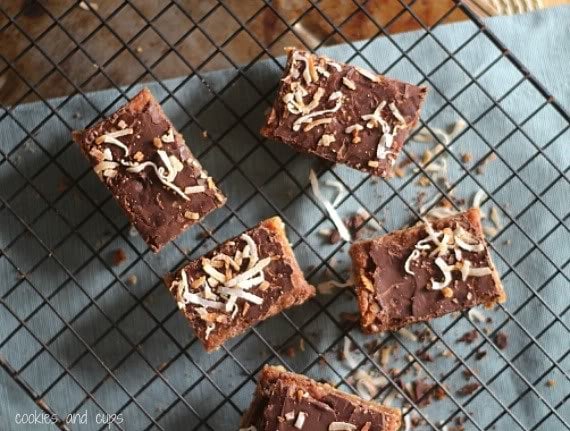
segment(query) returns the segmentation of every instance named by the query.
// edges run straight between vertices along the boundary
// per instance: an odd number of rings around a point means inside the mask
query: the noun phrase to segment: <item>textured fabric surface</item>
[[[302,328],[306,346],[293,357],[281,356],[295,371],[305,370],[309,376],[339,382],[339,375],[316,360],[321,352],[341,376],[349,376],[350,370],[337,362],[336,350],[342,343],[339,313],[356,311],[353,294],[321,295],[308,303],[258,326],[256,330],[227,344],[234,358],[223,350],[207,356],[196,341],[158,278],[183,261],[182,249],[197,257],[214,246],[215,241],[200,238],[201,228],[193,229],[157,255],[148,252],[142,240],[131,232],[124,217],[71,141],[67,125],[79,129],[97,118],[96,108],[110,112],[125,101],[116,90],[15,107],[0,123],[0,148],[12,161],[0,160],[0,247],[5,251],[0,257],[0,353],[37,394],[47,390],[42,399],[64,419],[86,395],[82,388],[92,391],[95,399],[84,401],[76,412],[88,412],[88,424],[69,426],[81,430],[99,429],[96,413],[122,411],[122,429],[141,430],[152,424],[144,409],[166,430],[193,429],[204,417],[208,422],[199,429],[232,430],[250,400],[255,383],[234,360],[253,371],[265,362],[278,363],[268,346],[299,344],[294,325]],[[454,414],[470,413],[477,425],[468,422],[465,429],[519,429],[562,430],[570,419],[569,394],[569,282],[570,235],[568,229],[570,183],[564,176],[570,166],[568,123],[520,73],[472,22],[437,27],[431,36],[419,31],[355,44],[372,65],[391,76],[432,87],[422,117],[430,126],[445,128],[461,117],[473,125],[452,142],[435,164],[446,158],[454,195],[469,202],[479,188],[493,192],[482,208],[487,214],[493,206],[499,208],[501,225],[491,242],[495,260],[510,300],[496,311],[481,311],[494,320],[478,327],[499,328],[508,335],[508,346],[500,351],[481,335],[473,345],[458,344],[456,340],[474,325],[464,316],[448,316],[431,323],[440,340],[429,352],[434,356],[448,347],[458,353],[459,361],[443,358],[422,364],[434,378],[460,364],[445,383],[462,408],[448,398],[421,409],[433,424]],[[214,239],[219,242],[274,213],[283,215],[298,259],[315,284],[332,276],[321,265],[324,260],[345,276],[348,269],[347,247],[328,244],[317,231],[332,228],[308,189],[308,169],[318,166],[318,160],[295,154],[284,145],[260,139],[257,133],[282,69],[270,59],[240,72],[233,70],[210,73],[202,78],[176,79],[147,85],[161,102],[167,96],[165,87],[174,93],[162,105],[193,151],[229,197],[228,205],[207,218],[203,227],[214,230]],[[519,16],[490,18],[487,25],[566,108],[570,110],[570,8],[564,7]],[[427,202],[437,195],[435,187],[419,188],[410,168],[406,176],[385,182],[368,180],[360,173],[338,165],[321,179],[341,179],[354,193],[338,206],[344,216],[365,205],[389,232],[413,220],[410,208],[419,192],[425,192]],[[0,430],[51,429],[55,426],[15,425],[16,414],[40,411],[4,371],[0,373]],[[468,364],[487,387],[472,398],[455,395],[465,383],[461,365]],[[319,51],[344,62],[353,58],[354,48],[346,44]],[[493,150],[498,157],[485,165],[483,174],[466,170]],[[118,267],[108,265],[116,248],[124,248],[128,259]],[[355,328],[349,334],[359,345],[389,336],[366,337]],[[31,140],[17,146],[27,136],[21,127],[31,130],[49,116]],[[108,371],[86,351],[86,343],[114,374],[101,382]],[[421,155],[427,144],[408,143],[406,152]],[[478,362],[470,351],[479,344],[488,354]],[[398,340],[413,353],[422,346],[399,336]],[[353,353],[366,369],[373,365],[358,351]],[[471,41],[451,60],[443,61],[467,40]],[[403,49],[414,47],[403,60],[395,43]],[[124,282],[133,274],[139,279],[135,287]],[[49,348],[27,364],[41,348],[40,341]],[[26,324],[7,340],[18,326],[17,315]],[[471,153],[473,161],[462,163],[464,153]],[[368,67],[361,56],[351,62]],[[335,189],[322,187],[331,199]],[[549,378],[557,382],[553,388],[545,384]],[[163,414],[180,395],[184,398]],[[200,371],[212,368],[206,380]],[[508,90],[523,79],[514,92]],[[489,97],[500,100],[498,108]],[[127,90],[130,97],[139,87]],[[516,129],[509,116],[522,127]],[[128,401],[135,394],[138,404]],[[72,374],[62,376],[67,366]],[[217,99],[210,90],[222,93]]]

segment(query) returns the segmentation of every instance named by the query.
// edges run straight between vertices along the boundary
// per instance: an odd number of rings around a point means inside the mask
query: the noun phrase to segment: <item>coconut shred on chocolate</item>
[[[427,320],[482,304],[489,306],[506,300],[506,296],[484,240],[478,209],[474,208],[448,218],[428,221],[410,228],[394,232],[379,238],[354,244],[350,251],[353,262],[354,276],[363,329],[368,332],[395,330],[409,324]]]
[[[208,352],[217,349],[227,340],[243,332],[253,325],[278,313],[287,308],[304,302],[315,295],[315,288],[307,283],[299,267],[284,231],[284,224],[278,216],[264,221],[239,236],[227,241],[206,255],[190,262],[175,274],[166,278],[166,284],[176,300],[179,308],[188,320],[196,335]]]
[[[223,205],[226,199],[187,147],[182,136],[178,133],[148,89],[144,89],[109,118],[102,120],[90,128],[73,132],[73,138],[90,161],[95,172],[108,188],[142,237],[155,252],[212,211]]]
[[[391,174],[392,168],[405,140],[418,121],[421,106],[426,96],[426,88],[402,82],[353,66],[338,63],[327,57],[288,47],[288,60],[276,100],[261,131],[262,136],[282,141],[299,151],[315,155],[327,160],[344,164],[375,175],[384,177]]]
[[[240,431],[370,431],[395,431],[401,426],[401,414],[399,410],[361,399],[355,396],[340,391],[329,385],[316,382],[302,375],[286,372],[282,367],[266,366],[263,371],[251,406],[243,416]]]

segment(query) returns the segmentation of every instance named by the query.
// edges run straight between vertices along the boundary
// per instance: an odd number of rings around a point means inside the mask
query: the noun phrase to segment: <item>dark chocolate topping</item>
[[[380,76],[374,81],[365,76],[353,66],[341,65],[339,71],[323,57],[312,57],[331,74],[328,78],[318,73],[319,80],[308,85],[303,80],[303,73],[306,67],[304,62],[296,61],[295,66],[300,70],[300,76],[292,81],[289,76],[283,80],[272,111],[262,132],[263,136],[279,139],[300,151],[314,154],[331,161],[343,163],[375,175],[385,176],[391,171],[391,166],[401,149],[407,136],[418,120],[420,107],[426,95],[426,87],[420,87]],[[332,94],[339,91],[343,93],[343,102],[339,111],[318,116],[313,119],[333,118],[333,122],[316,126],[307,131],[302,130],[308,123],[303,124],[298,132],[293,129],[293,124],[301,115],[291,114],[283,100],[284,96],[291,91],[291,82],[300,82],[309,93],[302,100],[311,101],[319,88],[324,89],[324,93],[315,111],[334,108],[337,100],[328,100]],[[361,116],[373,113],[382,101],[386,102],[381,112],[382,116],[392,127],[399,123],[388,107],[392,101],[406,121],[407,125],[396,133],[388,156],[384,159],[377,159],[377,149],[380,138],[383,134],[381,125],[369,129]],[[323,135],[334,135],[335,140],[328,145],[318,144]],[[365,127],[354,135],[345,131],[348,127],[358,124]],[[286,69],[289,73],[293,64],[291,52]],[[347,78],[354,91],[343,82],[343,78]],[[295,51],[303,56],[308,54],[302,51]],[[359,142],[352,142],[357,134]],[[377,161],[379,166],[374,166]]]
[[[196,310],[202,306],[191,303],[186,304],[184,311],[196,335],[208,345],[216,346],[230,336],[240,332],[286,307],[302,302],[314,294],[314,288],[306,283],[300,274],[297,264],[293,260],[286,237],[282,231],[276,231],[274,225],[276,219],[270,219],[245,232],[256,244],[259,262],[267,258],[271,258],[270,263],[263,268],[264,282],[248,289],[247,292],[262,299],[262,304],[256,304],[241,298],[236,299],[237,313],[232,319],[232,313],[207,307],[208,315],[206,319]],[[210,259],[222,254],[233,258],[237,251],[243,251],[247,244],[241,235],[230,240],[208,253],[203,258],[192,261],[182,269],[186,273],[189,287],[196,280],[209,276],[204,269],[203,259]],[[233,277],[243,273],[248,269],[249,259],[245,258],[239,270],[233,270]],[[176,296],[181,273],[170,287],[172,293]],[[190,293],[200,294],[200,289],[194,291],[189,289]],[[207,332],[208,324],[214,326]],[[217,293],[217,288],[213,287],[212,292]],[[223,269],[218,270],[223,273]]]
[[[450,297],[446,297],[443,290],[431,290],[431,280],[439,281],[443,279],[442,271],[434,262],[436,256],[429,256],[430,252],[424,253],[411,264],[412,275],[405,272],[405,263],[417,243],[428,236],[425,225],[392,233],[384,237],[362,244],[368,257],[366,262],[365,275],[372,283],[374,290],[369,299],[369,310],[374,307],[375,319],[381,329],[395,329],[411,322],[438,316],[479,304],[495,302],[502,296],[502,288],[498,284],[495,273],[478,277],[468,277],[464,282],[459,271],[451,271],[452,281],[449,285]],[[479,224],[474,221],[466,212],[449,219],[432,221],[433,229],[440,231],[447,227],[453,229],[460,226],[484,244]],[[462,260],[471,262],[473,268],[489,268],[495,271],[486,248],[481,252],[471,252],[462,250]],[[451,252],[441,256],[448,265],[456,264],[455,254]]]
[[[183,191],[187,186],[206,185],[205,192],[189,194],[187,201],[160,182],[154,170],[150,166],[138,173],[128,172],[125,166],[117,166],[115,177],[102,177],[107,186],[124,210],[132,223],[144,239],[155,251],[207,214],[224,203],[224,198],[216,187],[208,187],[214,183],[207,179],[207,175],[186,145],[181,135],[173,131],[174,142],[161,142],[161,149],[169,156],[175,156],[183,165],[183,169],[177,173],[173,183]],[[74,139],[79,143],[94,167],[101,161],[93,155],[93,150],[102,150],[109,148],[113,156],[113,161],[125,160],[132,163],[136,162],[153,161],[158,167],[163,166],[153,140],[169,133],[173,126],[163,113],[160,106],[149,94],[143,92],[109,118],[102,121],[91,128],[74,134]],[[123,128],[133,128],[133,133],[118,138],[129,150],[129,156],[125,157],[124,151],[117,146],[107,143],[95,144],[97,137]]]
[[[369,431],[383,431],[385,426],[385,419],[382,413],[356,403],[347,398],[332,392],[317,400],[304,391],[304,396],[300,396],[296,388],[278,381],[272,389],[267,401],[263,414],[256,426],[258,431],[296,431],[300,430],[295,425],[299,414],[306,416],[301,430],[314,431],[328,431],[331,423],[336,422],[345,422],[356,426],[358,431],[369,422]]]

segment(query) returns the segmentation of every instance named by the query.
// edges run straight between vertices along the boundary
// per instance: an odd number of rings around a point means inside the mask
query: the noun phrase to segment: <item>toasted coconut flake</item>
[[[400,127],[405,127],[406,123],[406,121],[394,102],[390,102],[388,106],[390,110],[394,116],[400,123]]]
[[[202,193],[206,191],[206,187],[203,185],[198,185],[194,186],[189,186],[184,189],[184,194],[188,195],[193,194]]]
[[[405,338],[411,341],[416,342],[418,341],[418,337],[412,332],[409,329],[405,328],[400,328],[402,329],[398,330],[398,333]]]
[[[117,134],[121,132],[125,132],[129,130],[132,135],[132,129],[126,129],[119,131],[108,134],[103,135],[96,139],[96,144],[102,143],[106,143],[114,145],[122,149],[124,152],[125,157],[129,157],[129,151],[128,147],[116,138]],[[129,133],[124,133],[117,136],[123,136]]]
[[[339,72],[342,71],[342,67],[337,63],[327,58],[326,60],[327,64],[334,68]]]
[[[488,267],[480,267],[478,268],[470,268],[468,275],[468,276],[473,277],[482,277],[490,275],[494,274],[493,273],[492,269]]]
[[[375,160],[369,160],[371,161],[367,161],[369,162],[367,163],[369,167],[375,168],[379,167],[379,161]]]
[[[420,254],[420,250],[416,249],[414,249],[410,255],[409,255],[404,264],[405,272],[411,275],[415,275],[415,274],[410,268],[412,262],[418,258],[419,258]]]
[[[324,184],[330,187],[336,188],[337,192],[337,195],[335,199],[332,204],[335,209],[348,193],[345,187],[340,181],[336,180],[326,180]]]
[[[244,272],[227,281],[225,284],[227,287],[231,287],[236,286],[241,283],[252,277],[265,268],[271,262],[271,258],[267,257],[258,261],[255,265]]]
[[[322,75],[326,78],[329,78],[330,76],[330,72],[327,71],[324,67],[320,66],[316,66],[316,69],[318,73]]]
[[[443,207],[438,207],[431,209],[425,216],[441,219],[445,218],[450,217],[457,214],[458,213],[455,209],[451,208]]]
[[[377,82],[379,78],[377,77],[379,76],[365,69],[359,67],[355,67],[356,70],[363,76],[374,82]]]
[[[342,97],[339,97],[335,99],[331,99],[334,94],[328,100],[336,100],[336,104],[333,108],[316,111],[310,113],[300,117],[294,122],[292,127],[294,131],[299,131],[303,123],[311,122],[312,118],[330,113],[335,113],[341,108],[343,101]],[[342,92],[341,95],[342,96]]]
[[[294,424],[294,427],[301,430],[303,428],[305,421],[308,416],[308,414],[302,411],[298,413],[297,418]]]
[[[479,243],[480,244],[470,244],[466,242],[465,242],[463,238],[457,235],[455,235],[455,242],[457,246],[466,251],[473,252],[480,252],[484,251],[484,245]]]
[[[234,296],[237,298],[241,298],[245,300],[254,304],[259,305],[263,304],[263,298],[248,292],[242,289],[238,288],[221,287],[217,289],[219,293],[227,295]]]
[[[94,166],[94,170],[97,175],[101,175],[104,171],[109,170],[115,169],[120,165],[116,162],[110,161],[101,161],[96,165]]]
[[[350,339],[346,336],[344,337],[343,346],[343,358],[349,368],[353,369],[357,367],[358,366],[358,362],[357,361],[353,356],[350,347],[351,347],[351,343]]]
[[[127,128],[127,125],[125,121],[121,119],[117,124],[117,125],[120,129],[124,129]]]
[[[346,422],[331,422],[328,427],[328,431],[353,431],[357,429],[356,425],[351,424]]]
[[[440,269],[443,274],[444,278],[443,282],[439,282],[432,278],[431,281],[431,290],[440,290],[446,287],[451,283],[452,279],[451,271],[453,268],[453,266],[449,266],[440,256],[435,259],[435,265]]]
[[[171,143],[175,142],[174,130],[173,130],[172,126],[165,134],[161,136],[161,140],[165,143]]]
[[[290,421],[294,419],[295,419],[295,413],[294,411],[290,411],[284,415],[284,417],[286,421]]]
[[[209,300],[202,297],[196,294],[188,292],[184,292],[184,299],[185,304],[190,303],[206,308],[210,308],[220,310],[224,310],[224,305],[220,302]]]
[[[497,229],[500,229],[502,225],[497,207],[493,206],[490,211],[490,215],[489,216],[494,225]]]
[[[304,127],[303,131],[307,132],[314,128],[315,127],[326,124],[330,124],[333,120],[332,118],[322,118],[311,122]]]
[[[305,67],[302,74],[303,78],[307,84],[311,84],[312,80],[312,76],[310,71],[309,60],[310,56],[311,58],[311,54],[307,54],[307,56],[304,55],[299,53],[298,51],[294,51],[292,58],[292,65],[294,65],[295,61],[300,61],[304,63]]]
[[[172,182],[177,173],[173,168],[167,156],[162,150],[158,150],[159,155],[167,167],[169,173],[165,175],[164,167],[158,167],[153,161],[146,161],[142,163],[137,163],[133,164],[129,163],[126,165],[128,166],[126,170],[131,173],[139,173],[148,167],[152,167],[160,181],[168,188],[175,192],[184,199],[188,201],[190,200],[188,196],[186,196],[182,190]]]
[[[208,340],[211,333],[215,328],[216,326],[215,324],[211,322],[212,323],[208,323],[206,328],[205,335],[205,340]]]
[[[319,140],[317,145],[321,146],[325,146],[327,147],[336,140],[334,135],[330,134],[323,134]]]
[[[329,280],[318,284],[317,289],[320,294],[328,295],[333,293],[334,288],[343,288],[353,286],[354,284],[353,280],[350,277],[346,282],[341,282],[334,280]]]
[[[404,430],[402,431],[412,431],[412,423],[411,414],[407,413],[409,414],[407,414],[403,416],[404,422]]]
[[[354,377],[356,381],[356,388],[359,394],[362,398],[366,400],[370,400],[374,398],[379,392],[382,386],[388,383],[387,379],[382,376],[378,376],[374,377],[362,369],[358,369]]]
[[[484,322],[486,321],[486,317],[481,311],[476,308],[471,308],[468,312],[468,317],[471,321],[476,322]]]
[[[479,189],[475,194],[473,199],[472,206],[474,208],[480,209],[481,204],[483,200],[487,197],[486,193],[481,189]],[[485,216],[482,212],[481,214],[481,218],[484,218]]]
[[[361,125],[359,124],[355,124],[350,126],[349,125],[346,129],[345,127],[345,133],[350,134],[354,132],[355,131],[357,132],[362,130],[365,128]]]
[[[381,114],[382,109],[386,106],[386,101],[382,101],[375,110],[372,114],[366,114],[361,116],[361,120],[367,121],[366,127],[369,128],[379,127],[381,125],[384,133],[389,132],[389,125],[384,119]]]
[[[351,90],[356,90],[356,84],[351,80],[345,76],[345,77],[342,78],[342,82],[345,86]]]
[[[240,238],[246,242],[247,246],[249,246],[249,252],[247,256],[249,259],[248,269],[253,267],[258,261],[259,260],[257,248],[257,245],[253,239],[252,237],[247,234],[242,234]],[[244,251],[244,256],[242,257],[246,257]]]
[[[188,211],[187,211],[184,213],[184,217],[190,220],[197,220],[200,218],[200,214],[196,212]]]
[[[337,229],[342,239],[349,242],[351,241],[351,236],[347,228],[343,222],[340,216],[332,204],[326,199],[321,194],[317,178],[315,173],[311,168],[309,176],[313,193],[325,208],[331,220]]]
[[[224,283],[226,282],[226,278],[225,275],[215,269],[210,262],[203,260],[202,263],[202,268],[206,273],[219,282]]]

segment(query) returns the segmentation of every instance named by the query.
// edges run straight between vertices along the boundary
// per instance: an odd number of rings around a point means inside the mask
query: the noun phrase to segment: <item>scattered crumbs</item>
[[[484,168],[485,170],[486,165],[498,158],[497,157],[495,153],[490,153],[486,158],[481,161],[479,165],[476,169],[476,173],[480,175],[484,173]]]
[[[340,234],[337,229],[334,229],[330,232],[328,240],[331,245],[338,243],[340,240],[341,239]]]
[[[545,384],[546,384],[547,387],[551,388],[555,386],[556,385],[556,381],[553,379],[548,379]]]
[[[434,360],[432,356],[429,352],[418,349],[416,352],[416,356],[421,360],[425,362],[433,362]]]
[[[478,333],[477,330],[473,329],[473,330],[467,332],[462,335],[457,341],[457,343],[462,342],[466,344],[470,344],[474,342],[478,337]]]
[[[205,129],[202,133],[202,137],[205,139],[209,138],[208,137],[208,131],[206,130]]]
[[[423,175],[417,180],[416,184],[419,186],[424,187],[428,187],[431,183],[430,179],[427,176]]]
[[[442,357],[450,358],[454,356],[453,355],[451,351],[446,349],[442,351],[441,354]]]
[[[142,47],[141,46],[137,46],[136,48],[136,52],[138,53],[142,53],[144,51]]]
[[[506,333],[500,331],[495,335],[494,340],[495,344],[500,350],[504,350],[507,346],[508,342]]]
[[[439,401],[445,399],[446,397],[446,393],[443,387],[438,385],[435,389],[434,392],[434,398]]]
[[[470,163],[468,162],[472,161],[473,157],[471,153],[467,152],[462,154],[461,157],[463,163]]]
[[[472,394],[480,387],[479,383],[473,382],[474,383],[469,383],[460,388],[457,392],[458,396],[467,396]]]
[[[138,280],[137,276],[134,274],[132,274],[128,276],[126,280],[127,284],[131,286],[135,286],[137,284]]]
[[[465,380],[470,380],[472,376],[473,378],[473,373],[472,371],[468,369],[464,369],[463,371],[462,369],[462,375]]]
[[[476,360],[480,360],[484,358],[487,354],[487,351],[483,350],[480,350],[476,352],[475,357]]]
[[[125,252],[122,248],[120,248],[113,251],[111,261],[113,266],[118,266],[125,262],[127,260],[127,256]]]
[[[415,403],[416,403],[420,406],[425,406],[430,405],[433,393],[432,388],[433,390],[433,385],[429,383],[426,379],[416,379],[413,383],[413,391],[412,395]]]
[[[341,312],[339,316],[340,323],[342,327],[348,329],[354,326],[355,323],[358,322],[359,318],[359,314],[357,313]]]
[[[66,177],[61,177],[58,182],[57,187],[57,191],[60,193],[62,193],[66,191],[71,185],[71,181]]]
[[[294,346],[290,346],[286,348],[284,353],[287,357],[292,358],[294,358],[296,355],[296,350]]]

